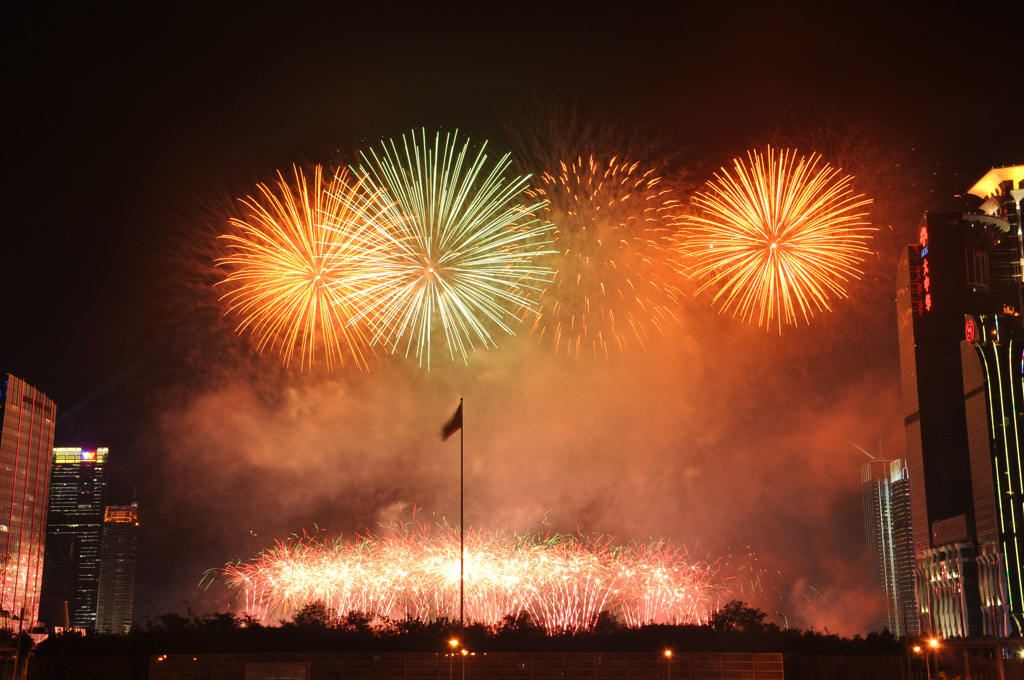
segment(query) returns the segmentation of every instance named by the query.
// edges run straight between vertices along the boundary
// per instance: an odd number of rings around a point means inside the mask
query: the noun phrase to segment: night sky
[[[1024,97],[1019,86],[1021,9],[938,2],[915,6],[807,4],[782,11],[773,3],[699,8],[621,3],[611,10],[510,3],[474,9],[257,6],[224,4],[194,10],[27,6],[7,10],[2,29],[7,116],[1,367],[43,390],[58,404],[57,446],[111,447],[109,503],[139,501],[142,520],[136,620],[189,606],[198,612],[230,607],[223,591],[196,588],[205,570],[250,555],[253,530],[267,541],[316,525],[347,535],[420,507],[439,516],[458,513],[457,452],[436,435],[461,395],[467,402],[467,524],[605,533],[630,541],[662,536],[737,570],[736,591],[747,573],[768,573],[753,600],[777,621],[851,634],[872,628],[877,615],[863,543],[857,445],[896,458],[904,449],[894,304],[896,261],[923,211],[973,206],[963,192],[990,167],[1024,163]],[[685,301],[677,324],[642,351],[600,362],[558,360],[522,334],[459,365],[445,361],[429,373],[396,356],[366,374],[284,371],[275,356],[257,357],[248,339],[235,337],[209,285],[225,205],[296,161],[352,161],[352,151],[416,127],[455,129],[512,148],[507,129],[567,109],[614,131],[602,152],[657,156],[681,186],[698,185],[749,148],[772,142],[817,151],[857,177],[857,188],[875,199],[871,220],[879,229],[864,277],[834,311],[779,336],[715,314],[704,297]]]

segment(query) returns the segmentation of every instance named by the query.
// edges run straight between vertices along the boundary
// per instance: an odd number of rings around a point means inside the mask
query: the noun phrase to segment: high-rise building
[[[107,506],[104,520],[99,580],[96,629],[99,633],[125,634],[132,628],[133,616],[136,555],[139,523],[137,502],[129,506]]]
[[[0,561],[0,625],[10,630],[31,631],[38,619],[40,585],[46,530],[48,489],[56,409],[54,403],[39,390],[11,374],[4,374],[0,386]]]
[[[61,611],[60,604],[65,602],[69,621],[46,621],[51,625],[60,626],[65,624],[90,631],[95,629],[103,525],[106,496],[108,448],[85,450],[81,448],[60,447],[52,449],[53,463],[46,537],[45,566],[43,576],[42,598],[47,611]]]
[[[918,634],[920,630],[916,597],[914,544],[909,472],[906,459],[897,459],[890,464],[890,504],[893,532],[894,570],[896,574],[895,591],[896,610],[892,613],[900,625],[900,634]]]
[[[1020,632],[1024,626],[1020,571],[1021,557],[1018,527],[1024,528],[1022,513],[1021,432],[1024,427],[1022,379],[1022,269],[1024,265],[1019,204],[1024,194],[1024,166],[994,169],[970,191],[984,200],[981,213],[927,213],[921,223],[918,243],[904,249],[898,273],[898,321],[916,569],[916,592],[922,631],[947,637]]]
[[[905,460],[887,460],[875,459],[863,464],[861,474],[865,535],[871,566],[885,600],[885,612],[879,624],[896,635],[914,634],[918,633],[917,612],[914,591],[914,574],[913,547],[908,474]]]

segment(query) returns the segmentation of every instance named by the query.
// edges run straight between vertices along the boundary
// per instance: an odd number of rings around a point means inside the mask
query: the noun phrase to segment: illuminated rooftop
[[[85,450],[79,447],[56,447],[53,449],[54,457],[54,462],[58,464],[72,464],[84,462],[106,463],[109,451],[108,447],[100,447],[93,450]]]
[[[1014,184],[1014,188],[1019,188],[1022,180],[1024,180],[1024,165],[1017,165],[997,168],[993,168],[989,171],[969,189],[969,193],[984,199],[994,194],[1001,183],[1008,180],[1013,180]]]

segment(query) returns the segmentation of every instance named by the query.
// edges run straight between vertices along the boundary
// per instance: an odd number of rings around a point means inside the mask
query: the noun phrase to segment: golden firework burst
[[[869,250],[866,245],[874,230],[866,220],[867,214],[862,209],[872,201],[852,191],[852,177],[842,175],[840,170],[822,162],[820,155],[801,156],[795,151],[768,148],[764,154],[749,150],[746,161],[736,158],[732,174],[723,167],[692,200],[698,214],[684,218],[684,240],[681,247],[687,256],[695,277],[704,280],[697,293],[712,289],[720,311],[767,328],[776,325],[781,334],[783,324],[798,325],[801,319],[807,324],[816,312],[831,311],[830,299],[848,297],[844,284],[861,276],[860,266]]]

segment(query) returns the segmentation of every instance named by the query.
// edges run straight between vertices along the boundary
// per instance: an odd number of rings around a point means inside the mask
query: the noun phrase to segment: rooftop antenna
[[[879,458],[875,456],[870,453],[865,449],[852,441],[848,441],[852,446],[866,455],[872,460],[878,460]]]

